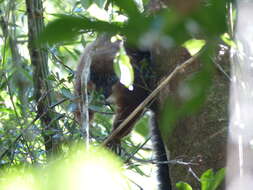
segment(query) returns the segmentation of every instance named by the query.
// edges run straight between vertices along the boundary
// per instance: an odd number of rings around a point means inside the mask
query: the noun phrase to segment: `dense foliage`
[[[27,14],[33,7],[28,8],[34,1],[11,0],[7,1],[1,0],[0,5],[1,14],[0,21],[1,32],[0,41],[1,61],[0,72],[0,170],[15,166],[30,167],[34,165],[44,165],[51,156],[59,153],[67,153],[71,145],[84,141],[84,136],[73,115],[73,110],[77,108],[74,102],[75,98],[73,94],[73,80],[76,67],[84,46],[95,39],[99,33],[104,32],[124,36],[131,44],[149,46],[155,41],[161,41],[166,40],[172,42],[170,46],[186,44],[190,51],[194,51],[196,45],[198,50],[204,43],[205,47],[201,56],[205,67],[196,78],[192,79],[190,86],[198,90],[195,96],[189,99],[178,113],[173,112],[173,103],[168,101],[168,106],[164,113],[172,117],[164,117],[162,122],[172,124],[178,119],[187,114],[194,113],[203,103],[207,90],[211,83],[213,68],[212,60],[210,58],[221,36],[228,31],[226,17],[226,0],[208,0],[204,6],[191,13],[183,15],[172,9],[161,10],[155,14],[150,14],[144,10],[148,3],[147,1],[98,0],[64,1],[55,0],[49,1],[44,1],[44,9],[41,7],[36,16],[44,20],[46,26],[45,30],[32,30],[36,28],[44,27],[43,22],[31,27],[28,21],[34,19]],[[128,170],[145,177],[154,176],[152,172],[153,164],[152,152],[149,140],[148,124],[149,112],[138,121],[131,137],[127,137],[122,144],[123,149],[122,159]],[[90,142],[98,146],[107,137],[111,130],[113,113],[115,109],[104,105],[98,101],[90,105],[90,108],[96,111],[95,118],[91,124],[90,131]],[[35,51],[44,51],[41,68],[34,64],[37,58],[33,61]],[[223,169],[218,177],[209,170],[203,177],[210,175],[218,184],[224,174]],[[177,185],[179,189],[191,189],[187,184],[181,183]],[[49,153],[47,149],[49,140],[56,148]],[[203,186],[203,190],[215,189],[217,185],[211,185],[213,188]],[[167,128],[163,131],[168,135],[173,128]],[[39,38],[31,39],[32,34]],[[201,41],[193,40],[200,37]],[[99,99],[100,93],[95,94]],[[133,182],[138,184],[138,180]]]

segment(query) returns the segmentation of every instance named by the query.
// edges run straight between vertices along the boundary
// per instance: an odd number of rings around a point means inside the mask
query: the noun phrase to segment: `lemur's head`
[[[135,75],[136,80],[140,81],[144,78],[146,78],[145,74],[149,75],[150,78],[150,73],[147,72],[147,67],[142,63],[146,62],[149,66],[150,60],[150,52],[146,50],[140,50],[140,49],[120,40],[113,41],[112,43],[110,35],[100,35],[89,47],[91,48],[87,51],[90,52],[91,59],[90,74],[90,78],[88,87],[90,91],[93,90],[100,92],[104,95],[105,101],[112,93],[112,88],[119,80],[114,70],[114,59],[116,55],[119,51],[122,44],[125,48],[126,52],[129,57],[133,67]],[[124,86],[121,87],[124,88]]]
[[[100,39],[96,42],[93,53],[92,57],[92,61],[90,69],[90,83],[93,83],[93,86],[95,86],[95,90],[100,91],[101,91],[105,98],[109,97],[112,92],[112,87],[118,80],[113,68],[113,64],[116,54],[119,50],[120,46],[120,41],[112,42],[111,43],[110,38],[100,37],[103,39]]]

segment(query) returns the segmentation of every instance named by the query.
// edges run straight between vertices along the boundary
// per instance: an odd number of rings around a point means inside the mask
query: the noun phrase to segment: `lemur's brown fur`
[[[166,64],[160,63],[158,57],[161,52],[155,52],[155,50],[143,51],[136,48],[125,47],[127,53],[131,60],[135,73],[135,80],[133,85],[134,89],[130,91],[115,78],[116,76],[113,69],[113,60],[120,46],[119,42],[110,43],[110,38],[107,36],[100,36],[96,41],[86,47],[77,69],[75,85],[75,95],[80,96],[81,94],[81,77],[85,62],[85,57],[92,52],[90,74],[90,80],[88,84],[88,89],[102,89],[106,97],[113,97],[115,103],[117,108],[116,115],[113,125],[113,129],[117,128],[135,109],[150,93],[157,85],[158,81],[171,72],[176,65],[181,63],[191,57],[187,50],[183,48],[170,53],[176,56],[180,56],[182,59],[170,59],[171,56],[167,54],[168,57],[160,57],[164,59]],[[151,123],[151,130],[154,147],[157,155],[156,157],[159,162],[167,161],[166,153],[159,129],[158,125],[158,121],[161,105],[166,97],[174,87],[172,85],[163,91],[150,107],[150,108],[154,113],[153,119]],[[169,176],[169,171],[168,164],[158,164],[158,176],[160,183],[160,190],[171,190],[171,186]],[[130,133],[134,124],[142,113],[143,109],[130,121],[121,133],[117,136],[115,140],[118,141],[122,138]],[[77,110],[75,114],[78,121],[80,122],[80,117],[81,111]],[[79,108],[82,103],[80,98],[78,99]],[[93,116],[93,111],[89,110],[90,116]],[[141,65],[142,62],[147,62],[146,66]]]
[[[144,87],[144,81],[139,78],[142,76],[136,76],[142,74],[141,71],[135,69],[136,74],[135,78],[134,89],[131,91],[129,90],[117,80],[111,81],[109,80],[116,77],[113,68],[113,60],[116,54],[119,49],[119,41],[112,43],[110,42],[108,36],[102,36],[94,42],[86,47],[83,54],[80,62],[77,68],[75,84],[74,86],[75,90],[75,94],[79,97],[81,96],[81,77],[85,62],[85,56],[93,50],[91,69],[90,67],[90,80],[88,84],[88,89],[97,89],[102,88],[103,91],[107,91],[106,98],[108,96],[112,97],[114,102],[117,106],[116,115],[113,125],[113,128],[117,128],[122,121],[147,97],[148,93],[147,87]],[[134,48],[130,49],[126,49],[131,61],[135,68],[139,67],[138,63],[145,58],[146,55],[143,51],[143,56],[139,56],[137,50],[136,52]],[[135,122],[141,114],[141,111],[135,118],[128,123],[127,131],[122,131],[117,138],[119,140],[130,132]],[[75,114],[78,122],[80,123],[80,116],[81,112],[79,108]],[[81,98],[78,98],[78,104],[82,104]],[[90,110],[89,113],[92,118],[93,112],[94,111]]]

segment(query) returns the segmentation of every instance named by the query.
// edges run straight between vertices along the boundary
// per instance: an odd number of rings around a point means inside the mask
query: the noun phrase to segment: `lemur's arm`
[[[116,114],[113,125],[113,130],[114,130],[129,116],[144,99],[148,96],[148,92],[144,89],[134,85],[134,89],[131,91],[129,90],[124,86],[118,82],[112,88],[112,94],[110,98],[114,99],[114,102],[116,106]],[[136,114],[134,118],[128,122],[126,126],[125,125],[124,130],[119,133],[116,140],[119,140],[130,133],[133,127],[133,126],[138,119],[141,114],[142,114],[143,110],[142,110],[137,114]]]

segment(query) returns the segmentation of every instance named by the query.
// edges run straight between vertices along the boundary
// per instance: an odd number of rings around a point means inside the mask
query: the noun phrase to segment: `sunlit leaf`
[[[179,190],[192,190],[192,187],[188,184],[184,182],[180,182],[176,183],[176,188]]]
[[[226,33],[222,35],[221,38],[228,46],[232,47],[236,47],[236,46],[234,42],[231,38],[228,33]]]
[[[201,177],[200,179],[201,181],[201,190],[216,190],[219,185],[220,185],[223,180],[225,176],[225,169],[223,168],[221,169],[215,174],[212,169],[210,169],[204,172]]]
[[[1,173],[0,190],[44,190],[48,189],[61,190],[83,189],[88,190],[100,189],[123,190],[128,190],[129,186],[123,174],[122,163],[121,161],[109,152],[100,148],[90,147],[89,150],[83,150],[83,144],[77,148],[72,149],[68,155],[61,156],[50,163],[47,167],[34,169],[30,171],[25,168],[22,171],[21,168],[13,169],[9,169]],[[54,138],[61,138],[60,136]]]
[[[46,189],[59,189],[63,190],[80,189],[90,190],[99,189],[125,190],[127,190],[128,185],[122,173],[122,164],[117,158],[107,151],[98,148],[90,147],[88,151],[78,149],[72,154],[65,159],[55,164],[47,170],[49,177],[48,183],[46,185]]]
[[[191,55],[194,55],[201,50],[201,49],[205,44],[206,43],[205,40],[202,40],[192,39],[187,41],[182,45],[187,48]]]
[[[9,172],[6,172],[6,174],[1,176],[0,187],[1,190],[13,190],[17,189],[22,190],[39,190],[38,184],[36,183],[35,176],[31,173],[27,171],[18,170],[12,169],[11,168]]]
[[[96,4],[92,4],[88,9],[87,11],[92,18],[95,18],[99,20],[105,21],[109,21],[110,15],[107,11],[103,9],[99,6]]]
[[[212,169],[210,169],[206,171],[202,174],[201,179],[201,189],[204,190],[211,190],[214,176],[214,173]]]
[[[218,187],[223,181],[225,177],[225,168],[223,168],[218,171],[216,173],[214,177],[215,178],[214,181],[213,186],[213,190],[217,189]]]
[[[115,57],[114,62],[114,70],[116,74],[119,78],[121,83],[131,90],[133,87],[134,75],[134,71],[131,64],[130,59],[126,53],[126,52],[124,48],[125,47],[121,47],[119,51]]]
[[[0,112],[8,114],[14,114],[15,113],[14,110],[10,109],[11,108],[0,107]]]

